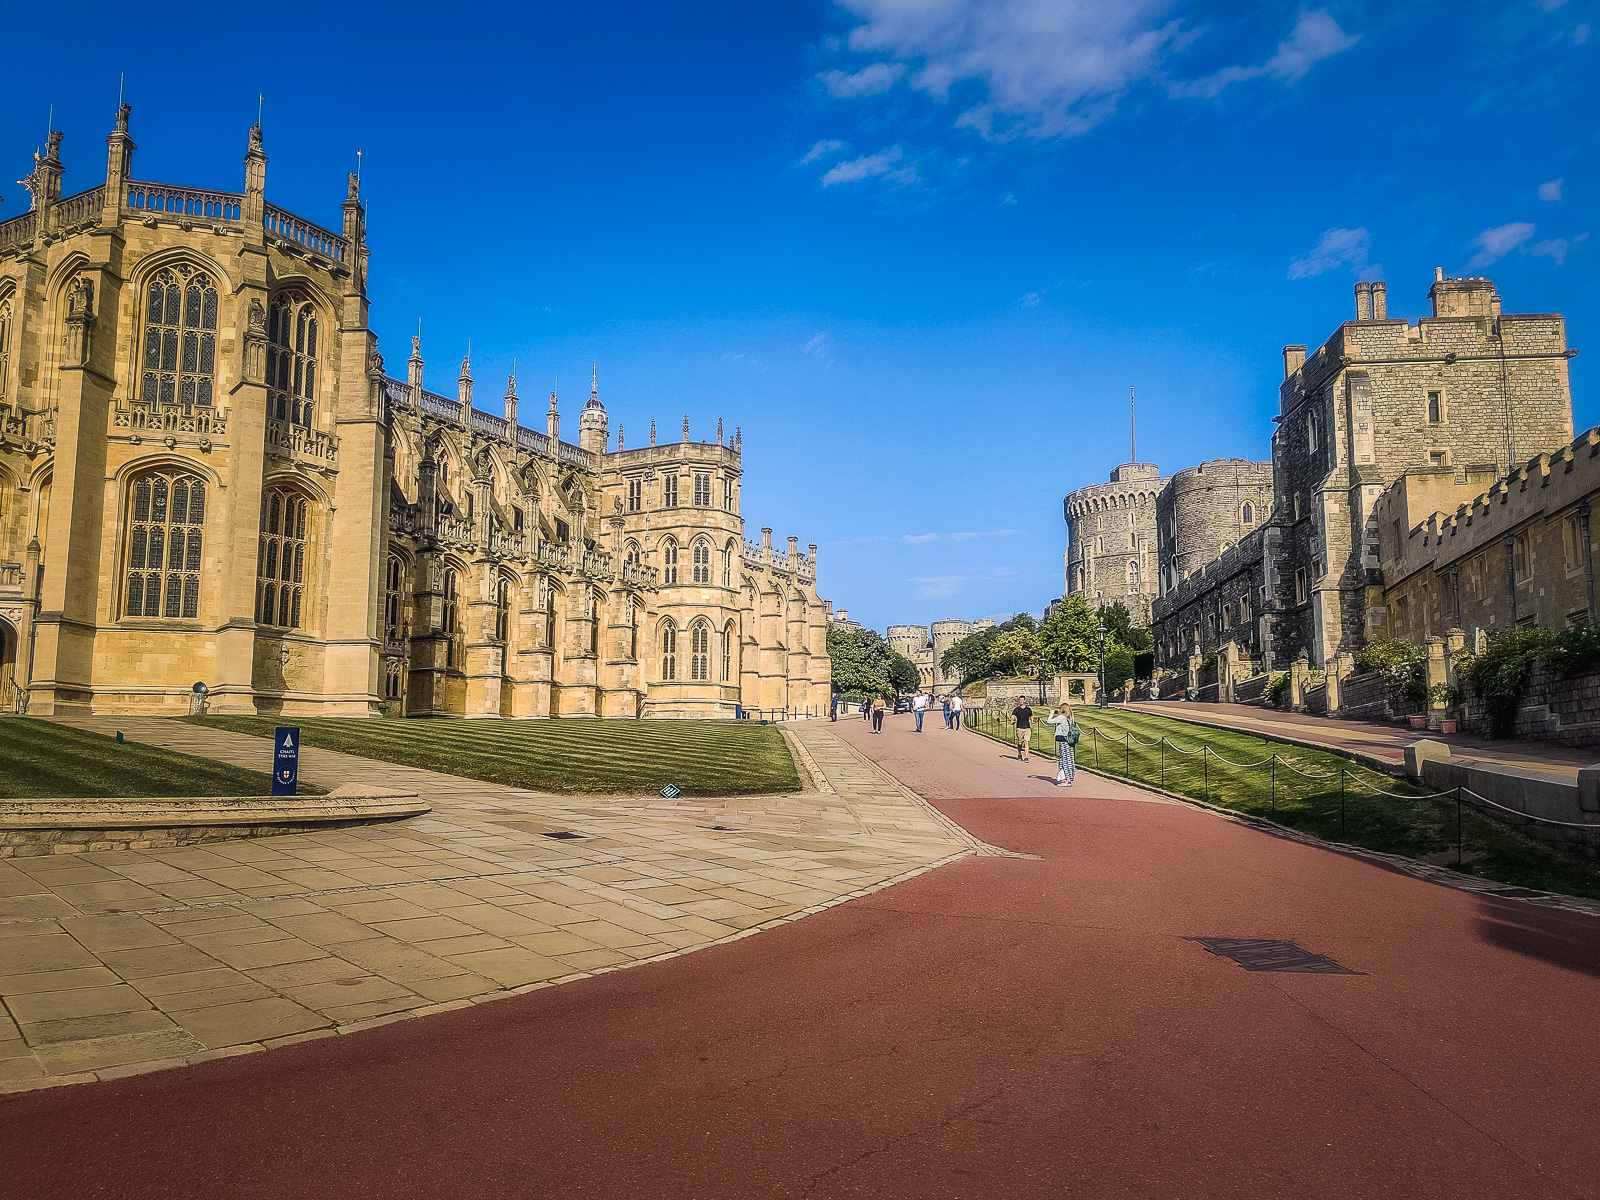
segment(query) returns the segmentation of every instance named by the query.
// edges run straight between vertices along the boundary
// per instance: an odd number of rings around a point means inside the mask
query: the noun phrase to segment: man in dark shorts
[[[1018,696],[1017,705],[1013,710],[1011,718],[1015,726],[1019,761],[1029,762],[1029,747],[1033,711],[1023,696]]]

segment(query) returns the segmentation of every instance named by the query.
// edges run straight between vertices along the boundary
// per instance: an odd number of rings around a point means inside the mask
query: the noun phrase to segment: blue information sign
[[[274,737],[273,776],[272,795],[295,795],[297,791],[298,760],[300,737],[299,727],[277,727]]]

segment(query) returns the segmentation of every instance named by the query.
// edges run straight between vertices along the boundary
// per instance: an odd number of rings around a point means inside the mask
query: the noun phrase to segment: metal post
[[[1276,768],[1278,756],[1275,752],[1271,757],[1271,812],[1275,820],[1276,814]]]
[[[1458,847],[1458,869],[1463,865],[1463,839],[1462,832],[1463,828],[1462,813],[1462,789],[1460,785],[1456,788]]]
[[[1204,790],[1206,798],[1209,802],[1211,798],[1209,787],[1209,745],[1203,743],[1202,748],[1202,753],[1204,780]]]
[[[1345,836],[1346,822],[1345,781],[1345,769],[1340,767],[1339,776],[1340,824],[1341,837]]]
[[[1161,759],[1160,774],[1161,786],[1164,791],[1165,785],[1165,770],[1164,766],[1165,758],[1165,748],[1167,740],[1163,734],[1160,743],[1160,761]]]
[[[1100,767],[1098,752],[1098,739],[1099,735],[1097,727],[1092,727],[1091,731],[1093,740],[1095,757],[1095,764],[1097,771]]]

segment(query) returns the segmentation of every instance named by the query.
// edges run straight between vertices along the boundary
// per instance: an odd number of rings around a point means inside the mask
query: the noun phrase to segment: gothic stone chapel
[[[0,223],[0,706],[38,714],[186,712],[196,681],[207,686],[211,712],[299,715],[510,717],[729,717],[744,708],[822,711],[831,685],[824,640],[831,607],[816,595],[816,548],[746,541],[740,509],[742,436],[692,442],[686,417],[680,441],[624,449],[620,427],[614,451],[597,386],[580,413],[578,445],[560,440],[557,396],[551,394],[542,433],[520,425],[514,377],[506,389],[504,418],[474,409],[470,364],[463,360],[455,399],[424,390],[421,347],[414,339],[406,380],[387,377],[368,318],[365,211],[352,175],[338,234],[267,203],[262,130],[251,128],[241,193],[137,182],[125,104],[111,131],[105,185],[62,196],[61,134],[53,131],[26,181],[31,211]]]

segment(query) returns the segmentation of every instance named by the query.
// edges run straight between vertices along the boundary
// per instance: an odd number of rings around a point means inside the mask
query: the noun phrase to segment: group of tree
[[[997,626],[965,637],[944,653],[939,664],[947,675],[959,674],[962,684],[1003,676],[1033,676],[1066,673],[1093,673],[1099,670],[1101,641],[1098,627],[1103,623],[1106,685],[1113,692],[1133,677],[1135,656],[1149,651],[1154,641],[1148,629],[1135,627],[1127,607],[1119,602],[1092,610],[1081,596],[1073,595],[1055,603],[1041,623],[1026,613],[1019,613]]]
[[[865,628],[859,631],[828,630],[827,649],[832,662],[832,683],[835,694],[854,696],[882,695],[888,698],[917,689],[921,683],[919,670],[910,659],[894,650],[880,634]]]

